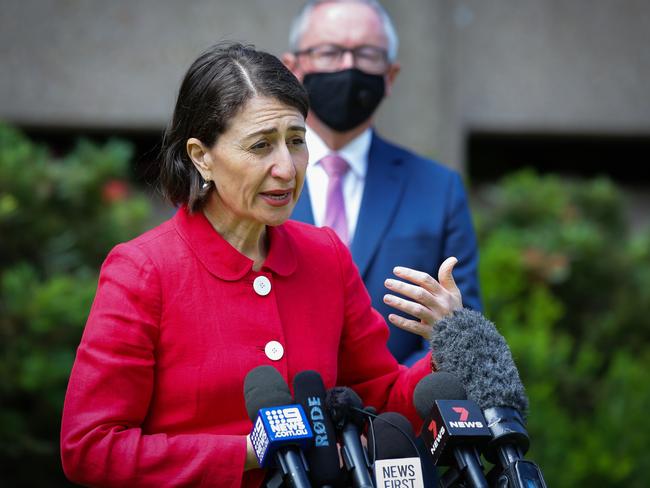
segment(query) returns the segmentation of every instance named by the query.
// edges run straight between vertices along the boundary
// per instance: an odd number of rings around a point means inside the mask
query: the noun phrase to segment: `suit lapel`
[[[356,229],[351,246],[351,253],[362,277],[363,276],[382,239],[392,223],[397,206],[404,190],[405,177],[399,154],[373,132],[373,138],[368,159],[368,166],[361,205]]]
[[[298,201],[295,206],[291,216],[291,219],[310,224],[314,226],[314,219],[311,204],[310,196],[308,186],[305,180],[305,182],[302,191]]]

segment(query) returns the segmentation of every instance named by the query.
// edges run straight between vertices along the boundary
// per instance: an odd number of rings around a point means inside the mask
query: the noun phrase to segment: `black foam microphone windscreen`
[[[371,455],[375,453],[375,459],[392,459],[414,457],[418,457],[419,454],[415,445],[415,435],[411,424],[405,416],[395,412],[385,412],[376,417],[373,421],[374,429],[369,429],[368,442],[368,451]]]
[[[373,460],[373,473],[376,487],[395,487],[424,488],[423,473],[418,450],[415,443],[415,437],[412,425],[403,415],[393,412],[385,412],[374,418],[372,422],[372,427],[368,429],[368,451]]]
[[[327,391],[326,402],[326,408],[335,427],[339,430],[345,423],[350,422],[360,428],[365,424],[365,419],[364,414],[359,410],[363,410],[363,403],[358,394],[348,387],[334,387]]]
[[[462,400],[466,399],[466,394],[464,389],[458,380],[450,373],[441,371],[431,374],[421,379],[414,390],[413,399],[415,408],[421,418],[426,418],[429,414],[432,408],[434,401],[438,399],[455,400]]]
[[[315,486],[334,485],[338,484],[341,474],[336,434],[334,427],[325,407],[326,390],[320,374],[315,371],[307,371],[299,372],[294,378],[294,400],[302,406],[310,422],[314,436],[314,445],[304,453],[311,469],[309,473],[310,479]]]
[[[256,367],[246,375],[244,383],[244,395],[247,413],[253,423],[257,417],[258,411],[262,408],[266,408],[276,406],[287,405],[293,403],[291,394],[285,380],[279,372],[271,366],[265,365]]]
[[[359,439],[365,423],[362,400],[353,390],[347,387],[336,387],[328,390],[326,400],[326,408],[340,437],[342,446],[341,453],[346,469],[350,476],[352,485],[356,488],[372,488],[373,485],[369,471],[369,463],[365,449]]]

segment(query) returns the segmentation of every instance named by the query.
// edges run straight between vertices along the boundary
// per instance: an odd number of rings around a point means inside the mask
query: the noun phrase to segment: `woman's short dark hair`
[[[274,98],[287,105],[295,108],[306,118],[308,110],[308,96],[302,85],[278,58],[268,53],[256,50],[253,46],[248,46],[237,43],[219,43],[204,51],[187,71],[180,88],[171,123],[165,131],[161,152],[161,169],[159,179],[163,195],[174,205],[186,204],[192,212],[202,209],[213,186],[202,188],[202,178],[187,154],[186,141],[192,137],[199,139],[206,147],[212,147],[219,136],[227,130],[231,120],[247,101],[256,95]]]

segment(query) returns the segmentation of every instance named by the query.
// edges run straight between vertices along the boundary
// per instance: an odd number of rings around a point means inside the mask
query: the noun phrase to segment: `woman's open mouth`
[[[273,206],[283,206],[291,202],[292,198],[293,190],[272,190],[272,191],[260,193],[261,197],[269,204]]]

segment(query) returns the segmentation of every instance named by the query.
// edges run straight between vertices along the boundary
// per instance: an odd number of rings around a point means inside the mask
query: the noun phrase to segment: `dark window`
[[[112,138],[116,138],[130,142],[133,146],[132,175],[133,181],[142,186],[149,186],[154,184],[157,178],[157,164],[163,130],[141,130],[107,129],[33,127],[22,127],[21,130],[34,142],[45,144],[54,156],[62,156],[71,150],[80,138],[84,138],[96,143],[103,143]]]
[[[622,184],[645,185],[650,184],[650,135],[628,136],[600,135],[515,134],[476,132],[469,135],[467,150],[467,170],[472,183],[479,183],[493,181],[510,172],[527,167],[534,168],[540,173],[547,173],[551,172],[569,176],[582,177],[608,176],[613,180]]]

